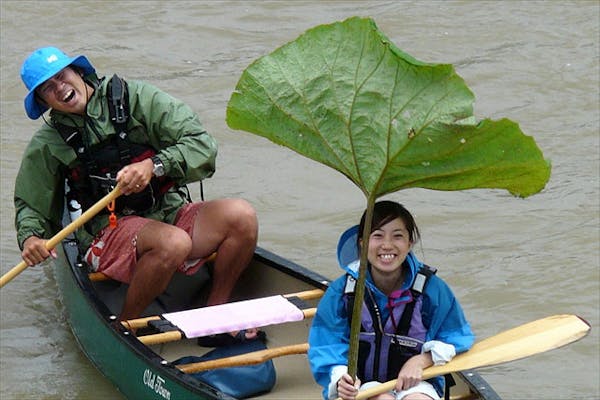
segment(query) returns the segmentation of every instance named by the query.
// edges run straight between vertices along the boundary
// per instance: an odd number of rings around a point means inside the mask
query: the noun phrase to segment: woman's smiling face
[[[409,233],[404,223],[401,218],[396,218],[372,232],[369,237],[368,254],[368,259],[372,266],[383,273],[393,272],[401,268],[402,265],[411,249],[412,245]]]
[[[79,74],[72,68],[66,67],[38,87],[36,91],[39,97],[45,102],[48,107],[61,112],[84,115],[89,96],[91,96],[93,89],[87,85]]]

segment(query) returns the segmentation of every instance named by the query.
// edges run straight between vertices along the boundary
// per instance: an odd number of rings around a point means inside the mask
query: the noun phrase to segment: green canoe
[[[84,353],[97,368],[127,399],[160,400],[201,399],[231,399],[235,398],[179,370],[172,362],[180,357],[192,355],[200,356],[210,350],[197,345],[196,339],[184,339],[147,345],[115,321],[127,286],[110,280],[92,280],[87,267],[78,261],[77,246],[67,239],[63,244],[64,255],[56,265],[56,275],[66,315],[74,335]],[[318,274],[261,248],[257,248],[251,264],[240,280],[236,290],[236,300],[247,299],[325,289],[329,281]],[[257,397],[263,399],[321,399],[321,389],[313,380],[309,370],[306,353],[281,356],[273,359],[277,377],[275,385],[271,391]],[[200,273],[191,278],[176,274],[168,289],[145,313],[150,316],[181,309],[183,304],[192,302],[191,294],[199,292],[209,277]],[[272,350],[306,342],[310,321],[309,316],[300,321],[273,325],[262,328],[267,334],[267,348]],[[498,396],[476,372],[468,371],[453,375],[456,385],[452,387],[451,396],[452,400],[499,400]],[[310,307],[315,307],[318,302],[318,298],[304,301]]]

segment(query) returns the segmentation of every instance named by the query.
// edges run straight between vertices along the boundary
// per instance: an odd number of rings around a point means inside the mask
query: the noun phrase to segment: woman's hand
[[[32,266],[40,263],[47,259],[50,256],[55,259],[57,258],[57,252],[53,249],[49,250],[45,247],[47,240],[34,236],[30,236],[24,241],[23,246],[22,256],[23,260],[28,264],[26,265]]]
[[[344,400],[354,400],[358,392],[358,388],[360,387],[360,380],[357,378],[355,382],[350,375],[344,374],[337,383],[337,388],[338,396]]]
[[[433,364],[432,358],[430,353],[425,353],[416,355],[407,360],[399,372],[395,389],[397,392],[408,389],[419,384],[422,380],[423,374],[423,370]]]

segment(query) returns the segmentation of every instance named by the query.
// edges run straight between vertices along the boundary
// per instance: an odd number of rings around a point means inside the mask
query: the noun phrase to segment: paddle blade
[[[423,370],[423,380],[449,373],[487,366],[491,366],[520,359],[564,346],[578,340],[587,335],[590,329],[590,325],[580,317],[573,315],[555,315],[527,323],[478,342],[468,351],[457,356],[445,365],[433,366]],[[356,400],[365,399],[378,394],[395,389],[396,380],[391,380],[380,385],[360,392],[357,396]]]
[[[527,323],[476,343],[470,350],[455,357],[451,362],[441,366],[433,366],[424,371],[424,379],[449,373],[486,366],[491,366],[516,360],[561,347],[578,340],[586,335],[590,329],[589,324],[578,316],[572,315],[556,315]]]

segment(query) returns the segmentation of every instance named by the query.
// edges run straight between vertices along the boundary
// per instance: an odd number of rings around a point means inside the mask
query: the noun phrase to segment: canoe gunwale
[[[490,385],[479,373],[474,370],[466,370],[457,373],[464,379],[464,381],[470,389],[481,396],[482,400],[503,400]]]

